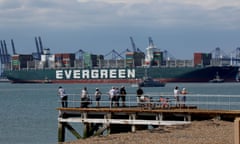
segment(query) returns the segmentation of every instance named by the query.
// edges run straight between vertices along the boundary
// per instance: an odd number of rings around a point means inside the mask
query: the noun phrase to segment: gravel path
[[[92,138],[78,140],[69,142],[65,142],[64,144],[82,144],[80,143],[89,144],[145,144],[234,144],[234,123],[225,121],[216,120],[212,120],[198,121],[194,121],[188,126],[178,126],[160,127],[155,129],[149,130],[138,131],[135,133],[126,133],[114,134],[106,136],[90,137]]]

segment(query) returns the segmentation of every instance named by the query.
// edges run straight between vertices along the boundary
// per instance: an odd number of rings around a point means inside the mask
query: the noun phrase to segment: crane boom
[[[14,56],[16,53],[15,47],[13,39],[11,39],[11,43]]]
[[[130,39],[132,46],[133,52],[136,52],[136,47],[134,41],[132,37],[130,37]]]
[[[38,37],[39,43],[40,53],[43,54],[43,47],[41,37],[40,36]]]
[[[152,46],[153,48],[154,44],[153,41],[151,37],[149,37],[149,46]]]

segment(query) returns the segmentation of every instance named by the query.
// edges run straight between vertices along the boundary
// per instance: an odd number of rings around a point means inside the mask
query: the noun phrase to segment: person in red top
[[[169,102],[168,98],[165,98],[161,96],[160,97],[161,108],[169,108]]]

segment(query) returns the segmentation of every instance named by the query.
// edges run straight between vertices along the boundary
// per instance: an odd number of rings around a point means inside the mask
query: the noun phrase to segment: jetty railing
[[[123,107],[121,99],[119,101],[119,106],[112,105],[108,94],[103,94],[99,103],[100,104],[99,109],[97,107],[94,94],[90,94],[91,104],[88,105],[89,108],[80,108],[82,103],[80,94],[68,94],[68,108],[61,108],[61,102],[59,99],[59,106],[58,127],[58,142],[62,142],[65,141],[65,130],[67,129],[77,138],[88,138],[86,137],[101,135],[113,133],[126,132],[152,128],[176,125],[182,126],[190,124],[192,119],[213,118],[222,119],[220,118],[232,119],[240,115],[239,109],[240,107],[240,100],[238,95],[221,95],[199,94],[187,94],[186,99],[185,106],[181,105],[179,106],[176,100],[172,94],[156,93],[148,93],[144,94],[150,98],[150,102],[144,103],[137,101],[136,94],[127,94],[126,96],[125,107]],[[80,134],[70,123],[81,124],[82,128],[82,132]],[[162,107],[165,103],[160,101],[160,97],[168,101],[168,107]],[[179,95],[180,99],[184,96],[183,95]],[[142,108],[146,108],[146,104],[148,109],[140,109]]]
[[[150,104],[155,105],[152,107],[157,107],[161,108],[162,105],[163,107],[163,102],[160,101],[160,97],[161,97],[168,100],[168,106],[170,106],[166,108],[176,107],[183,108],[188,108],[192,106],[199,108],[197,109],[216,110],[239,110],[240,108],[240,95],[224,95],[202,94],[187,94],[186,97],[186,101],[184,104],[186,106],[182,106],[183,105],[182,101],[181,100],[183,96],[184,95],[179,95],[180,101],[180,103],[177,103],[177,102],[173,95],[172,94],[154,93],[144,94],[150,98]],[[79,94],[68,94],[68,107],[80,107],[82,102]],[[125,107],[135,107],[139,106],[140,103],[145,104],[143,103],[138,101],[137,98],[136,94],[127,94],[126,96]],[[111,102],[108,94],[102,94],[101,99],[99,102],[99,107],[110,107],[108,108],[118,107],[115,104],[111,105]],[[89,107],[97,107],[96,102],[94,94],[89,94],[90,102],[91,103],[87,106]],[[121,107],[123,107],[122,100],[123,99],[119,98],[119,107]],[[59,107],[61,107],[61,102],[59,99]],[[180,107],[178,104],[182,105]]]

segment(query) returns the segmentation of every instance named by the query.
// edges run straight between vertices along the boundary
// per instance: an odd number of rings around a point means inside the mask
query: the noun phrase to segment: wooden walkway
[[[72,134],[78,138],[84,138],[95,135],[100,135],[107,131],[107,133],[129,132],[130,131],[134,132],[139,129],[147,129],[148,126],[174,125],[183,125],[190,124],[192,120],[210,119],[214,118],[233,121],[236,117],[240,117],[240,110],[202,110],[195,107],[179,108],[172,107],[169,109],[163,109],[159,108],[155,109],[147,109],[140,107],[117,107],[111,108],[107,107],[103,107],[95,108],[97,107],[85,108],[62,108],[56,108],[59,112],[58,125],[58,141],[62,143],[65,139],[65,129],[68,129]],[[83,124],[83,135],[80,135],[69,123],[78,123]]]

